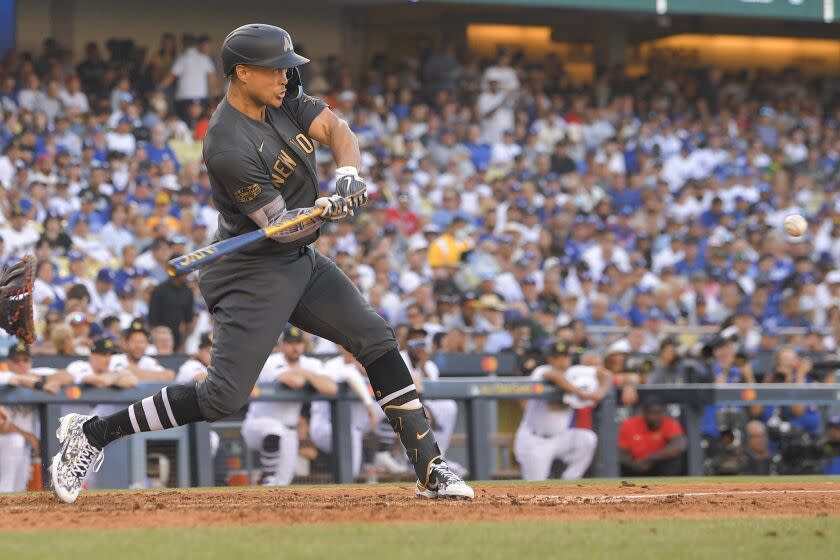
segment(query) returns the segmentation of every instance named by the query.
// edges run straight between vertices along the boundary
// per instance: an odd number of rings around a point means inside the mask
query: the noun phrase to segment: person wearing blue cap
[[[90,292],[91,300],[91,310],[97,318],[119,313],[121,309],[120,303],[114,289],[114,273],[109,269],[103,268],[98,271],[93,288]]]

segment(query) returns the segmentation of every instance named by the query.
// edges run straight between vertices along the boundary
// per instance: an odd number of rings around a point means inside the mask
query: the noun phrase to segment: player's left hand
[[[336,194],[346,199],[352,216],[353,210],[365,205],[369,199],[366,190],[367,186],[360,177],[356,168],[351,166],[345,166],[337,169],[336,172],[337,177],[336,182]]]
[[[346,199],[338,195],[333,195],[329,197],[321,197],[315,200],[315,207],[323,210],[321,216],[323,219],[333,221],[342,219],[346,217],[351,213],[349,205]]]

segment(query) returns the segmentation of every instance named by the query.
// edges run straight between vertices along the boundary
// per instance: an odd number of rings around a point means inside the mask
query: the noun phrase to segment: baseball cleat
[[[452,471],[444,460],[440,462],[431,466],[429,477],[429,484],[425,486],[418,481],[415,490],[415,494],[419,497],[430,499],[444,499],[448,498],[459,499],[466,499],[470,500],[474,499],[474,490],[456,475]]]
[[[104,457],[104,452],[91,445],[83,431],[83,424],[92,417],[73,413],[60,418],[60,425],[56,433],[61,445],[61,451],[53,457],[50,468],[52,485],[55,493],[61,500],[67,503],[73,503],[77,498],[82,488],[83,480],[91,469],[98,471]]]

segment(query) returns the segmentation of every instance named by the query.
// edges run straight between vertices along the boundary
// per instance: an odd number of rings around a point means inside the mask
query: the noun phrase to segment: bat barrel
[[[167,268],[168,275],[173,277],[187,274],[203,266],[216,261],[223,257],[227,253],[222,253],[211,245],[176,258],[169,261]]]

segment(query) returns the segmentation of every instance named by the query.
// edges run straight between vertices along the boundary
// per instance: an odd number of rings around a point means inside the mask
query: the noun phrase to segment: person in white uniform
[[[67,366],[67,372],[72,376],[74,384],[85,385],[100,388],[108,387],[121,388],[135,388],[139,382],[138,378],[127,370],[119,371],[110,370],[112,356],[117,352],[117,345],[112,339],[102,337],[93,341],[90,346],[90,353],[86,359],[72,362]]]
[[[590,406],[602,399],[609,389],[610,381],[608,373],[598,365],[572,365],[569,349],[565,343],[559,342],[551,345],[547,352],[547,364],[536,367],[531,375],[531,380],[546,381],[558,386],[565,393],[561,402],[539,399],[528,399],[524,415],[514,439],[514,455],[520,466],[523,479],[530,481],[546,480],[549,476],[552,464],[556,458],[562,460],[566,465],[562,478],[568,480],[580,479],[591,463],[596,449],[597,437],[592,430],[573,427],[575,409]],[[584,355],[582,363],[593,364],[593,357]]]
[[[40,445],[37,436],[20,428],[12,419],[12,414],[8,408],[0,406],[0,493],[25,491],[29,479],[30,471],[30,457],[40,452]]]
[[[199,382],[207,376],[207,368],[210,363],[212,355],[212,333],[206,332],[201,335],[197,352],[180,366],[176,379],[177,383]]]
[[[40,448],[37,436],[40,426],[36,408],[31,406],[17,405],[0,407],[0,492],[20,492],[25,490],[29,478],[32,453]],[[9,349],[7,357],[8,371],[0,372],[0,384],[41,390],[54,394],[73,381],[66,372],[52,368],[32,368],[32,358],[28,346],[23,342],[18,342]]]
[[[355,479],[361,470],[363,454],[363,437],[372,431],[386,417],[373,398],[371,388],[363,368],[351,353],[339,346],[341,354],[329,360],[324,364],[323,373],[336,383],[346,382],[362,402],[354,402],[351,406],[351,428],[352,472]],[[314,401],[311,406],[310,429],[310,437],[318,449],[325,453],[332,453],[333,443],[332,417],[330,403],[326,401]]]
[[[242,426],[241,432],[248,448],[259,451],[262,471],[262,484],[266,486],[284,486],[292,483],[299,449],[299,435],[297,430],[302,406],[302,402],[267,402],[253,401],[250,405]],[[321,394],[333,395],[337,393],[337,384],[325,374],[323,364],[320,360],[302,355],[305,348],[303,332],[296,327],[289,327],[284,331],[278,352],[270,354],[258,378],[258,384],[280,383],[291,389],[300,389],[309,384]]]

